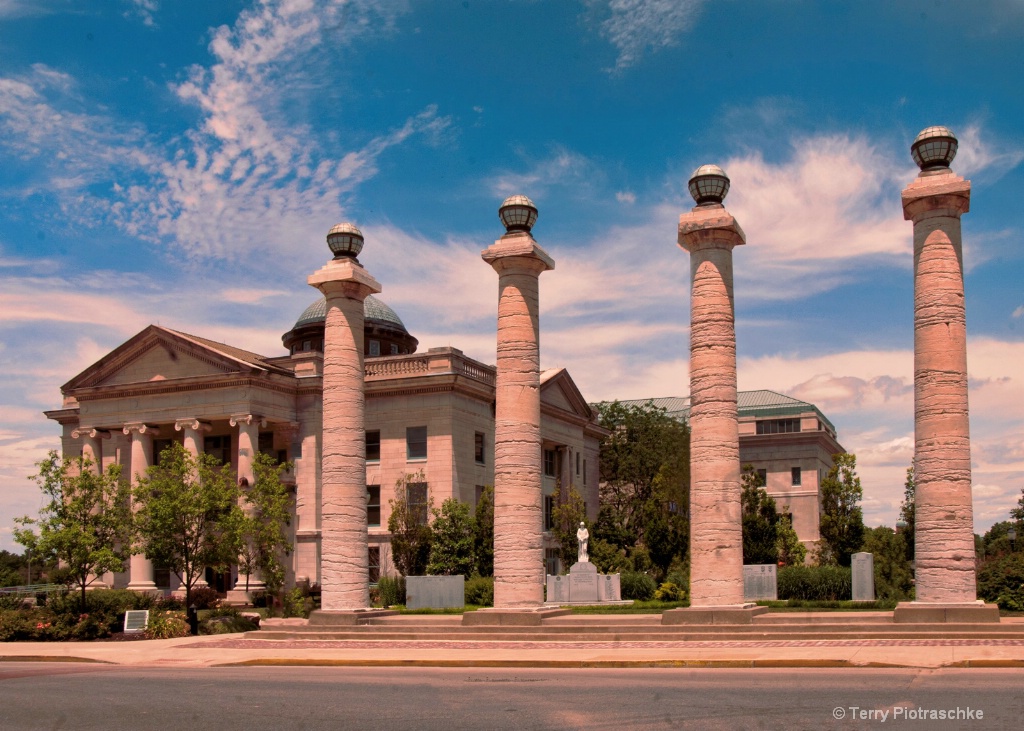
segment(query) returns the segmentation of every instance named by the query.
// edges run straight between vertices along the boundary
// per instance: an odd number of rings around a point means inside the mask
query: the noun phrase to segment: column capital
[[[96,427],[80,427],[72,430],[72,437],[76,439],[80,438],[101,439],[111,439],[111,434],[109,430],[94,428]]]
[[[260,427],[264,427],[267,425],[267,421],[263,416],[249,413],[251,414],[239,414],[231,415],[229,419],[229,424],[233,427],[243,424],[249,426],[256,424]]]
[[[182,431],[189,429],[199,432],[208,432],[212,430],[212,425],[196,418],[180,418],[175,421],[174,427],[176,431]]]
[[[523,232],[514,232],[501,237],[491,246],[481,252],[482,259],[493,267],[500,273],[517,269],[521,269],[538,274],[555,268],[555,261],[537,243],[530,234]]]
[[[718,248],[739,246],[746,243],[745,235],[735,218],[721,204],[697,205],[693,210],[680,216],[677,241],[679,246],[689,252],[703,248]]]
[[[159,436],[160,432],[159,428],[142,422],[131,422],[125,424],[122,430],[125,435],[142,435]]]
[[[937,173],[924,171],[902,191],[901,197],[905,220],[916,222],[930,214],[944,215],[958,217],[969,211],[971,183],[948,170],[943,170]]]
[[[363,302],[368,295],[382,292],[382,287],[369,272],[353,259],[333,259],[306,279],[310,286],[319,289],[326,297],[341,296]]]

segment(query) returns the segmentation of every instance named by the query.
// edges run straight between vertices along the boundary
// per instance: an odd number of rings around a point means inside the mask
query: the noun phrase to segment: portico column
[[[109,431],[90,427],[80,427],[72,431],[72,437],[81,440],[82,444],[82,458],[90,461],[96,474],[102,473],[102,440],[109,439],[111,435]]]
[[[212,425],[194,418],[184,418],[175,421],[175,431],[183,431],[183,448],[197,461],[205,453],[203,433],[211,431]],[[208,586],[204,576],[200,575],[193,585],[193,589]]]
[[[159,429],[141,422],[127,423],[123,428],[123,434],[131,436],[131,482],[133,490],[138,486],[140,478],[145,477],[147,469],[153,464],[153,438],[160,435]],[[133,553],[130,558],[130,579],[127,589],[135,591],[157,591],[154,580],[154,570],[152,561],[143,554]],[[132,500],[134,509],[134,494]]]
[[[266,420],[260,416],[252,414],[234,414],[229,419],[230,426],[238,428],[238,442],[236,459],[237,463],[237,479],[244,492],[253,485],[255,478],[253,465],[258,446],[259,427],[266,426]],[[238,580],[235,585],[235,591],[243,590],[250,592],[265,590],[266,586],[258,572],[247,575],[243,573],[240,568]],[[243,501],[243,509],[249,511],[248,503]]]
[[[498,212],[508,232],[482,253],[482,257],[499,275],[495,433],[494,578],[494,609],[542,606],[545,575],[543,546],[542,449],[540,425],[539,338],[539,274],[554,268],[554,261],[536,242],[530,233],[538,212],[528,197],[516,195],[505,200]]]
[[[364,300],[368,295],[381,292],[381,285],[362,267],[357,258],[364,244],[362,233],[354,225],[343,223],[332,228],[326,237],[334,258],[308,278],[307,283],[325,294],[326,306],[323,376],[323,408],[321,520],[322,550],[321,564],[322,608],[324,612],[361,610],[369,607],[366,476],[365,472],[364,367]]]
[[[706,165],[697,169],[688,184],[696,205],[691,212],[681,215],[678,230],[678,245],[690,253],[691,275],[690,389],[691,464],[691,608],[743,606],[741,498],[738,426],[732,248],[745,243],[744,232],[722,204],[729,187],[729,179],[718,166]]]
[[[902,192],[903,215],[914,225],[914,261],[915,505],[916,598],[911,607],[932,604],[977,604],[972,502],[963,267],[960,217],[970,209],[970,182],[954,174],[949,167],[957,151],[957,139],[947,127],[928,127],[917,136],[910,151],[922,172]]]

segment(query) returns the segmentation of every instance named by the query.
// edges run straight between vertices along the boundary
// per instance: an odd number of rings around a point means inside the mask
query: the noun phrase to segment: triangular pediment
[[[565,368],[560,368],[544,372],[541,376],[540,397],[543,404],[574,414],[579,417],[589,420],[593,418],[593,412]]]
[[[212,343],[155,325],[151,325],[84,370],[63,386],[64,392],[82,388],[92,388],[190,378],[214,377],[227,374],[250,373],[267,369],[254,362],[247,362],[233,354],[235,351],[221,352]]]

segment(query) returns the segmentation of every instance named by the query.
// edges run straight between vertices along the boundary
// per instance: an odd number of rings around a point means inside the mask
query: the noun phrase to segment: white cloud
[[[1011,316],[1015,319],[1019,319],[1020,317],[1024,316],[1024,305],[1023,305],[1016,308],[1013,312]]]
[[[1024,149],[1012,143],[994,140],[983,131],[979,123],[970,123],[960,130],[953,130],[958,139],[958,152],[952,166],[956,173],[965,177],[981,175],[986,180],[996,179],[1017,166],[1024,160]]]
[[[129,17],[133,16],[138,17],[146,27],[156,27],[155,14],[159,9],[159,2],[156,0],[125,0],[132,6],[130,10],[124,13],[125,17]]]
[[[633,192],[629,191],[619,191],[615,193],[617,202],[626,204],[631,205],[635,204],[636,200],[636,196]]]
[[[609,0],[607,7],[611,14],[601,25],[601,33],[619,50],[613,72],[620,72],[637,63],[648,49],[655,51],[678,44],[679,36],[691,28],[704,0]]]
[[[488,183],[488,187],[497,196],[506,196],[523,194],[533,198],[552,186],[570,186],[577,192],[591,187],[595,179],[600,178],[601,174],[599,167],[586,157],[557,144],[551,149],[551,154],[541,160],[527,160],[529,167],[524,173],[507,171],[496,174]]]

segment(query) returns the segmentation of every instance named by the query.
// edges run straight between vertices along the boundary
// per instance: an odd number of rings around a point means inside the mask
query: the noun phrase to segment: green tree
[[[481,576],[493,576],[494,556],[494,487],[488,484],[483,489],[476,506],[474,517],[474,554],[476,562],[476,571]]]
[[[27,578],[26,561],[23,555],[15,554],[4,550],[0,550],[0,587],[7,587],[20,585],[30,583]]]
[[[32,477],[39,486],[47,502],[36,520],[26,516],[15,520],[21,527],[14,530],[15,540],[42,561],[58,562],[64,583],[81,589],[80,606],[84,613],[86,605],[86,589],[92,577],[110,571],[122,571],[131,551],[134,525],[129,501],[131,488],[121,478],[121,467],[113,464],[105,471],[98,470],[92,461],[85,457],[60,459],[54,450],[46,458],[38,463],[39,473]]]
[[[778,516],[776,545],[779,564],[783,566],[802,566],[806,560],[807,548],[800,540],[792,524],[792,515],[788,512],[783,512]]]
[[[396,567],[404,576],[424,575],[429,561],[433,533],[427,518],[432,501],[426,493],[427,487],[422,473],[408,474],[396,480],[395,498],[389,501],[391,511],[388,521],[388,529],[392,536],[391,542],[393,559]]]
[[[852,553],[857,552],[862,544],[864,529],[862,510],[859,503],[863,495],[860,479],[856,473],[856,458],[854,454],[840,453],[833,456],[833,465],[828,474],[821,482],[819,492],[821,504],[820,531],[821,536],[818,559],[820,564],[837,564],[841,566],[850,566]]]
[[[238,521],[238,529],[236,533],[239,571],[245,575],[245,591],[249,590],[250,577],[258,572],[271,595],[278,595],[283,589],[285,577],[285,558],[291,551],[292,545],[285,532],[291,521],[293,497],[281,478],[291,467],[290,463],[279,463],[268,454],[258,452],[253,462],[253,484],[241,487],[245,506]]]
[[[1010,514],[1011,519],[1015,522],[1018,535],[1021,535],[1021,530],[1024,525],[1024,488],[1022,488],[1022,493],[1015,508],[1011,509]]]
[[[558,543],[559,556],[563,567],[570,567],[576,563],[578,558],[578,545],[577,532],[582,521],[587,527],[589,533],[590,527],[586,514],[584,500],[573,484],[566,490],[557,490],[551,516],[553,526],[551,531]]]
[[[239,526],[244,517],[239,506],[239,489],[231,474],[214,457],[204,454],[196,458],[180,444],[175,443],[161,452],[158,464],[150,467],[135,487],[136,515],[141,549],[149,559],[168,568],[179,578],[186,591],[186,606],[190,606],[193,589],[207,567],[222,570],[235,560]]]
[[[741,502],[743,545],[743,564],[776,564],[778,560],[778,538],[777,527],[779,520],[774,499],[768,495],[760,476],[751,465],[744,465],[741,477]]]
[[[876,598],[880,600],[902,601],[910,599],[913,584],[909,561],[907,560],[905,540],[902,533],[897,533],[884,525],[865,531],[861,551],[873,554],[874,577]]]
[[[907,548],[907,559],[913,562],[915,547],[915,510],[916,482],[914,468],[912,464],[906,471],[905,490],[904,499],[900,509],[900,518],[905,524],[901,531]]]
[[[474,550],[475,526],[468,505],[455,498],[449,498],[442,502],[440,510],[432,509],[434,519],[431,528],[433,536],[426,573],[430,575],[462,575],[468,578],[472,574],[475,564]]]

